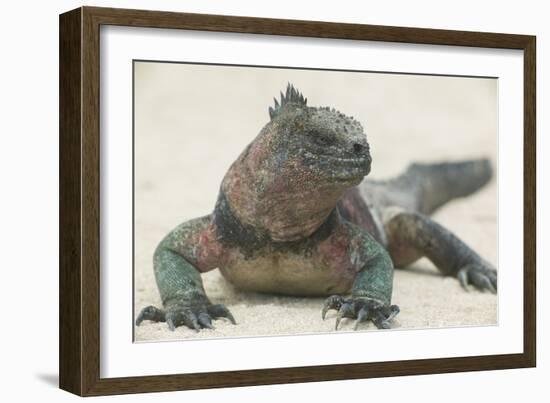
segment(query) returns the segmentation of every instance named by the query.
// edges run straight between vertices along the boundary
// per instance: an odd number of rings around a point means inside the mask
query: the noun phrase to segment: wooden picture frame
[[[536,76],[536,43],[535,36],[366,25],[210,15],[87,7],[82,7],[60,15],[60,338],[60,388],[82,396],[163,391],[334,380],[531,367],[536,366],[536,150],[535,146]],[[524,160],[524,245],[523,289],[524,301],[523,353],[496,355],[282,368],[118,378],[100,378],[100,371],[99,257],[100,239],[100,174],[99,119],[100,29],[102,25],[141,27],[309,37],[507,49],[523,50]]]

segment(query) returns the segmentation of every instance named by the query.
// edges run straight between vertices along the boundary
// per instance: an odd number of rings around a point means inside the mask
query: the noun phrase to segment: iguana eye
[[[313,136],[313,140],[317,145],[322,146],[328,146],[334,143],[333,139],[329,136],[317,133],[316,132]]]

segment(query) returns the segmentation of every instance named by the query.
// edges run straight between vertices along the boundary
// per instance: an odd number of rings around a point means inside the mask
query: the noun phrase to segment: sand
[[[209,213],[213,208],[220,182],[227,168],[267,121],[267,109],[275,95],[291,80],[308,98],[310,105],[333,106],[363,123],[372,148],[373,166],[371,178],[383,178],[398,174],[412,161],[443,161],[488,156],[497,172],[497,80],[381,74],[351,73],[141,63],[136,64],[135,188],[135,314],[146,305],[162,306],[152,271],[152,254],[160,239],[176,225],[188,219]],[[212,302],[226,304],[237,319],[237,327],[224,320],[214,321],[215,329],[198,333],[184,327],[169,331],[164,323],[145,322],[135,329],[135,341],[199,338],[234,337],[329,332],[334,328],[334,310],[324,322],[320,314],[324,298],[300,298],[240,292],[229,285],[215,269],[203,275],[205,289]],[[455,279],[441,276],[428,259],[421,259],[410,267],[395,272],[393,302],[402,308],[394,323],[394,329],[428,328],[493,325],[497,323],[497,296],[476,291],[465,292]],[[490,262],[497,265],[497,191],[496,177],[485,188],[470,197],[453,201],[437,212],[433,218],[454,232]],[[354,322],[344,319],[340,331],[351,331]],[[373,331],[376,327],[365,322],[359,331]]]

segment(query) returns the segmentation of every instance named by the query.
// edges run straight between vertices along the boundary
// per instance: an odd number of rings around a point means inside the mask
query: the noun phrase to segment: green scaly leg
[[[332,309],[337,310],[335,329],[337,330],[343,318],[356,319],[354,330],[358,329],[360,323],[370,320],[379,328],[387,329],[391,327],[391,321],[400,311],[398,305],[391,305],[391,300],[393,284],[393,264],[390,257],[383,247],[379,244],[368,234],[363,234],[363,240],[361,247],[356,256],[366,256],[366,261],[356,277],[353,286],[351,296],[347,298],[339,295],[332,295],[325,300],[322,312],[322,318],[325,319],[327,312]]]
[[[202,328],[213,328],[212,319],[227,318],[235,325],[236,321],[230,311],[222,304],[212,304],[206,295],[199,270],[189,261],[194,259],[194,246],[189,241],[193,235],[205,228],[209,221],[208,216],[181,224],[166,237],[158,246],[154,255],[154,270],[156,280],[163,304],[163,309],[152,306],[144,307],[136,319],[136,325],[140,325],[145,319],[157,322],[166,322],[170,330],[175,330],[179,326],[183,325],[198,331]]]

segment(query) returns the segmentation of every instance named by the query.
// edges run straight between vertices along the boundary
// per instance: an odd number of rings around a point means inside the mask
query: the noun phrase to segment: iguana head
[[[311,234],[322,224],[335,207],[338,200],[347,188],[357,185],[370,172],[371,160],[369,145],[361,123],[332,108],[308,106],[306,98],[289,83],[286,90],[269,110],[270,120],[232,166],[224,179],[222,188],[234,212],[241,221],[267,231],[276,240],[295,240]]]
[[[274,98],[274,107],[269,107],[270,122],[267,127],[274,127],[277,134],[273,139],[275,143],[273,148],[274,154],[278,155],[280,159],[293,164],[298,161],[299,170],[307,170],[310,177],[318,183],[348,186],[358,184],[370,171],[371,159],[369,145],[361,124],[357,121],[332,108],[326,107],[313,107],[307,106],[307,99],[289,83],[285,94],[280,93],[280,101]]]

